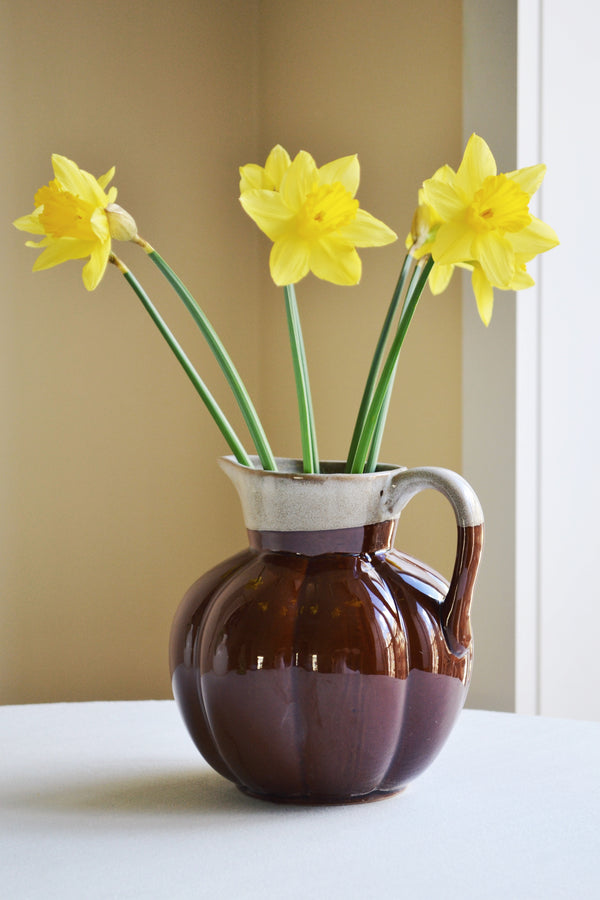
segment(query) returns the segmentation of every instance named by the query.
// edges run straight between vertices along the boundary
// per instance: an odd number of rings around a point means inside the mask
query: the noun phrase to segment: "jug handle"
[[[398,474],[394,482],[395,512],[399,513],[417,493],[427,489],[437,490],[448,499],[455,513],[458,535],[456,557],[452,576],[447,594],[442,604],[441,615],[445,638],[451,652],[460,657],[469,651],[471,642],[470,611],[475,580],[480,561],[483,543],[484,518],[480,503],[474,490],[464,478],[451,470],[435,467],[421,467],[404,470]]]

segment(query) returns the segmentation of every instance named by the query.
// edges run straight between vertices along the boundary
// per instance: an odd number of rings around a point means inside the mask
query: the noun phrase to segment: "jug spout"
[[[394,514],[399,515],[401,511],[416,494],[425,489],[434,489],[442,493],[452,505],[456,518],[458,534],[456,558],[449,589],[442,606],[442,625],[449,650],[455,655],[462,656],[470,649],[471,641],[470,612],[475,582],[483,546],[484,517],[477,495],[465,479],[451,470],[433,467],[422,467],[399,472],[394,478],[393,495]]]

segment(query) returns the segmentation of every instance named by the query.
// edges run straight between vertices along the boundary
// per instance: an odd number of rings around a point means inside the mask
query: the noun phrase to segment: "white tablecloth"
[[[283,807],[248,798],[204,764],[188,736],[172,701],[16,706],[0,707],[0,895],[3,900],[149,898],[176,900],[212,898],[335,900],[406,898],[475,898],[598,900],[600,896],[600,724],[466,710],[434,765],[403,793],[376,803],[340,807]]]

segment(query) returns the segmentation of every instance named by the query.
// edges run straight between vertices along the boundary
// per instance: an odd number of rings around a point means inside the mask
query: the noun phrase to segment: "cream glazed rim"
[[[276,458],[278,471],[263,471],[257,457],[250,457],[254,468],[240,464],[232,455],[219,458],[219,464],[235,486],[240,498],[245,524],[248,529],[260,531],[311,531],[361,527],[398,518],[405,505],[420,491],[431,488],[440,491],[452,504],[459,527],[483,525],[483,514],[476,494],[464,478],[451,470],[435,467],[408,468],[380,463],[375,472],[356,474],[344,472],[345,461],[323,461],[320,473],[304,473],[301,459]]]

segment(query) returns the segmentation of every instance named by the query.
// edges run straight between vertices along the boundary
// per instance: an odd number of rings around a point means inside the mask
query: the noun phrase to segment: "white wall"
[[[600,135],[593,97],[600,78],[596,41],[600,28],[600,11],[583,0],[566,4],[556,0],[491,0],[486,4],[464,0],[464,135],[477,129],[494,146],[500,170],[545,161],[549,170],[535,212],[556,229],[562,244],[532,267],[537,288],[497,300],[489,335],[479,333],[468,288],[464,300],[463,387],[463,470],[480,494],[487,519],[487,546],[474,616],[477,658],[470,704],[582,718],[600,718],[600,682],[596,661],[594,623],[600,600],[595,564],[600,548],[596,511],[600,508],[600,481],[593,466],[600,450],[598,415],[600,305],[593,280],[596,186],[591,181]]]
[[[600,676],[596,635],[600,610],[600,581],[596,567],[600,558],[600,478],[596,465],[600,455],[600,288],[596,277],[597,247],[597,212],[600,192],[596,175],[600,145],[600,119],[598,113],[598,87],[600,83],[598,40],[600,33],[600,7],[585,0],[542,0],[541,7],[540,131],[542,151],[550,172],[543,196],[543,216],[556,225],[561,241],[560,251],[550,254],[540,272],[543,300],[540,306],[540,449],[540,647],[539,708],[542,713],[600,719]]]

